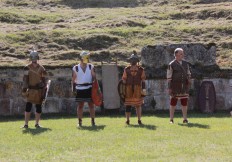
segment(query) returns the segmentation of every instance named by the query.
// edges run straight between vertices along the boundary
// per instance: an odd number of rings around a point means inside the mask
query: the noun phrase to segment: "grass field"
[[[34,120],[29,123],[30,129],[19,129],[23,124],[23,117],[18,119],[5,117],[0,120],[0,162],[39,161],[117,161],[231,161],[232,149],[232,120],[228,113],[217,113],[212,115],[192,113],[189,113],[189,124],[182,124],[181,114],[176,113],[175,124],[169,124],[168,113],[156,113],[151,115],[144,115],[142,119],[144,125],[138,127],[136,116],[132,117],[130,126],[125,125],[125,119],[123,115],[111,116],[98,116],[96,120],[97,127],[90,126],[90,119],[86,116],[83,120],[83,128],[76,128],[77,120],[75,116],[43,116],[41,123],[44,127],[40,129],[34,128]]]

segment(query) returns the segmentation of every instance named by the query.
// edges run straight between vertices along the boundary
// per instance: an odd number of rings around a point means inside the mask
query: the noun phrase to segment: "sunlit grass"
[[[42,116],[41,124],[45,127],[38,129],[34,128],[34,122],[32,119],[29,124],[29,129],[19,129],[23,124],[23,117],[17,119],[4,117],[1,121],[0,126],[0,157],[0,161],[219,161],[229,161],[232,153],[231,149],[232,123],[229,114],[221,113],[210,115],[203,114],[189,113],[189,124],[182,124],[182,119],[179,113],[176,114],[175,122],[173,125],[169,123],[168,113],[144,115],[142,119],[144,125],[140,126],[137,124],[137,120],[135,116],[131,117],[131,126],[126,126],[124,115],[104,116],[97,115],[96,121],[97,127],[91,127],[89,116],[83,119],[83,128],[76,128],[77,120],[75,116]]]

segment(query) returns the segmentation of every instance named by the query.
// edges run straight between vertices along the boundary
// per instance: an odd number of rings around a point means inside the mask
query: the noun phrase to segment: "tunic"
[[[175,60],[171,61],[168,67],[167,74],[167,80],[169,81],[170,85],[170,87],[169,87],[172,91],[171,97],[180,98],[188,98],[189,94],[190,83],[191,75],[188,62],[187,62],[183,60],[181,61],[180,61]]]
[[[134,106],[140,106],[143,104],[144,100],[142,96],[141,95],[142,88],[142,84],[141,84],[145,79],[146,78],[145,73],[143,68],[139,66],[129,66],[125,68],[124,71],[122,78],[125,82],[126,80],[126,89],[125,100],[124,105],[127,106],[127,105]]]

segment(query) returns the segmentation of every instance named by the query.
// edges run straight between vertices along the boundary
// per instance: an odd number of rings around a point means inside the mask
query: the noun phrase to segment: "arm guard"
[[[145,83],[146,82],[142,81],[142,89],[146,89]]]
[[[171,89],[171,81],[168,81],[168,89]]]

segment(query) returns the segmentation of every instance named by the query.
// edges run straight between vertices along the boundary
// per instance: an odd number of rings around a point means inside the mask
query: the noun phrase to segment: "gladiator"
[[[122,78],[123,82],[124,85],[125,83],[125,99],[124,104],[125,108],[126,124],[129,125],[130,123],[130,119],[132,108],[135,108],[138,120],[138,124],[141,125],[142,123],[141,119],[142,111],[141,106],[144,102],[144,99],[143,99],[146,94],[145,83],[146,76],[145,75],[144,68],[139,65],[139,57],[138,57],[136,52],[134,51],[131,55],[128,60],[130,63],[130,65],[126,67],[125,67]]]
[[[25,123],[23,127],[21,128],[28,128],[28,125],[30,118],[32,106],[35,105],[36,109],[35,114],[35,125],[36,129],[41,127],[39,123],[42,111],[42,102],[44,98],[44,96],[46,85],[46,78],[45,78],[47,73],[44,67],[38,63],[39,57],[39,55],[37,51],[33,50],[31,51],[29,57],[30,61],[32,62],[24,67],[23,83],[22,96],[26,98],[26,106],[24,116],[25,114]]]
[[[182,48],[176,48],[174,52],[175,59],[169,63],[167,71],[168,88],[168,92],[170,96],[170,123],[173,124],[174,122],[174,114],[178,99],[179,101],[180,99],[183,117],[183,123],[188,123],[187,116],[187,110],[189,94],[189,90],[191,83],[191,74],[189,64],[187,61],[183,60],[184,56],[184,52]]]
[[[90,63],[89,62],[90,53],[86,51],[82,51],[80,54],[80,63],[76,65],[72,68],[72,90],[76,98],[76,102],[78,102],[77,113],[78,118],[78,122],[77,127],[82,127],[83,110],[84,104],[86,101],[88,104],[90,113],[91,121],[91,125],[94,126],[95,126],[95,112],[94,105],[92,99],[91,93],[92,89],[92,84],[95,79],[96,81],[96,76],[95,72],[94,65]]]

